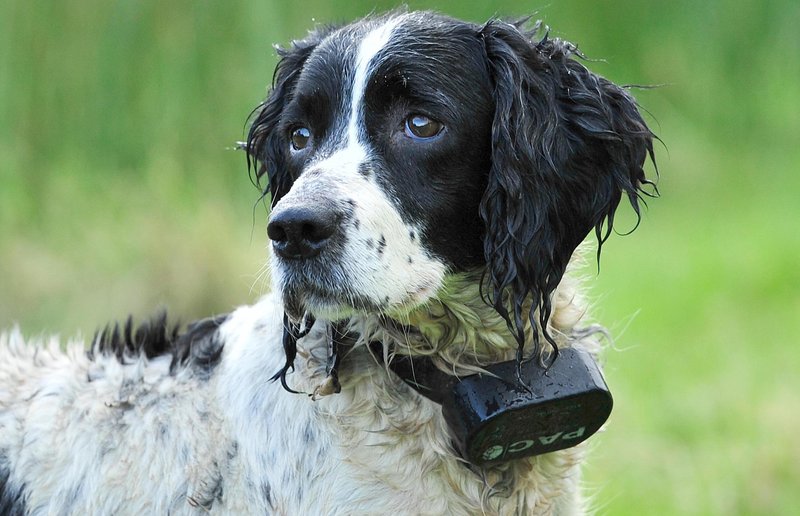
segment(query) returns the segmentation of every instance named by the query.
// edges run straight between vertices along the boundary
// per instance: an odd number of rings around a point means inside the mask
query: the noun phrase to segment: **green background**
[[[432,8],[479,23],[496,14],[517,16],[534,13],[552,27],[551,35],[576,42],[590,59],[588,67],[618,83],[660,86],[634,92],[663,144],[657,147],[662,198],[652,201],[639,229],[630,236],[616,236],[605,246],[601,271],[591,270],[595,317],[610,327],[616,338],[606,357],[606,372],[617,402],[607,431],[595,439],[585,484],[600,514],[796,514],[800,509],[800,174],[800,6],[796,0],[474,2],[409,2],[410,8]],[[388,2],[354,0],[340,5],[322,1],[55,1],[5,0],[0,3],[0,328],[18,323],[26,334],[91,335],[97,327],[131,313],[142,318],[164,305],[187,321],[250,302],[267,289],[265,207],[257,203],[258,191],[249,183],[243,155],[231,147],[245,135],[247,115],[264,96],[276,60],[271,45],[300,37],[316,22],[344,21],[393,6]]]

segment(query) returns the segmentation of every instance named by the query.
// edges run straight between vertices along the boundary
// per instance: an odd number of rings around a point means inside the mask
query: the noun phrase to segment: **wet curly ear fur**
[[[266,175],[267,184],[263,192],[264,196],[270,194],[272,207],[289,191],[293,180],[286,169],[286,142],[277,131],[284,108],[292,97],[296,83],[307,59],[320,42],[336,28],[329,26],[311,32],[304,40],[293,41],[288,49],[276,47],[280,60],[274,72],[272,86],[267,99],[254,110],[255,115],[244,146],[247,154],[247,164],[256,184],[260,185]]]
[[[522,359],[525,318],[529,318],[533,329],[534,356],[542,357],[541,335],[558,352],[546,326],[552,310],[551,296],[562,278],[574,250],[593,229],[598,237],[598,252],[612,231],[615,212],[623,194],[627,197],[638,217],[643,186],[654,184],[645,177],[643,165],[649,155],[654,164],[653,134],[642,119],[634,100],[624,89],[592,73],[571,57],[577,50],[571,44],[544,36],[534,42],[541,27],[537,22],[529,31],[521,29],[524,22],[510,24],[494,20],[481,28],[489,69],[494,82],[495,108],[492,131],[492,162],[487,189],[482,200],[480,214],[486,226],[484,249],[486,260],[487,299],[507,321],[519,345],[518,360]]]

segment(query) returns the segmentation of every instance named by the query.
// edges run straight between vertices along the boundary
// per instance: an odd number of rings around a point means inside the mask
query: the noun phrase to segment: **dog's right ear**
[[[612,231],[616,211],[621,199],[627,198],[638,217],[641,197],[652,194],[644,188],[655,184],[645,176],[643,167],[648,155],[654,163],[653,134],[644,121],[632,96],[623,88],[591,72],[573,57],[577,49],[571,44],[542,35],[539,22],[529,29],[521,22],[513,24],[492,20],[480,29],[489,70],[494,83],[495,111],[492,127],[492,163],[480,212],[486,228],[484,242],[490,303],[504,317],[518,340],[520,359],[525,342],[525,325],[531,325],[535,354],[541,356],[540,335],[557,351],[548,329],[553,294],[562,279],[575,249],[593,229],[598,239],[598,253]]]
[[[319,43],[336,28],[325,27],[312,31],[305,39],[293,41],[288,48],[275,47],[280,59],[273,76],[272,87],[266,99],[252,112],[255,116],[243,147],[247,154],[248,169],[254,177],[255,183],[260,187],[266,175],[267,184],[264,188],[263,195],[270,194],[272,207],[290,190],[292,180],[286,168],[286,148],[285,141],[278,132],[279,124],[284,108],[291,99],[299,76],[307,59]]]

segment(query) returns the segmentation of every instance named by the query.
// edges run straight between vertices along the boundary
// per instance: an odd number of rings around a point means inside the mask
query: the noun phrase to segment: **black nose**
[[[333,210],[317,207],[313,208],[303,207],[293,207],[281,210],[273,214],[267,228],[268,237],[273,241],[273,248],[279,256],[289,259],[303,259],[315,256],[326,246],[338,227],[341,218]]]

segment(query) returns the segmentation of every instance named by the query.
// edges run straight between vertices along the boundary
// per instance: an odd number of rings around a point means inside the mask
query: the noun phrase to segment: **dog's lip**
[[[363,312],[380,312],[383,308],[368,298],[354,292],[350,292],[345,288],[321,287],[317,285],[306,284],[301,287],[284,286],[283,290],[284,304],[291,316],[299,316],[308,311],[316,315],[322,314],[348,314],[354,311]]]
[[[420,278],[414,282],[408,282],[401,291],[369,294],[354,288],[354,283],[340,267],[337,261],[318,256],[311,260],[301,261],[278,259],[277,266],[283,271],[278,284],[283,294],[287,312],[299,317],[306,309],[312,313],[352,314],[354,312],[379,314],[406,313],[423,304],[436,295],[441,286],[438,282]]]
[[[382,303],[354,292],[350,292],[345,288],[323,288],[319,286],[306,284],[299,288],[289,286],[283,289],[285,310],[290,317],[299,318],[307,311],[317,315],[350,314],[354,312],[369,313],[399,314],[408,312],[428,301],[439,289],[434,285],[423,285],[407,292],[401,299]]]

